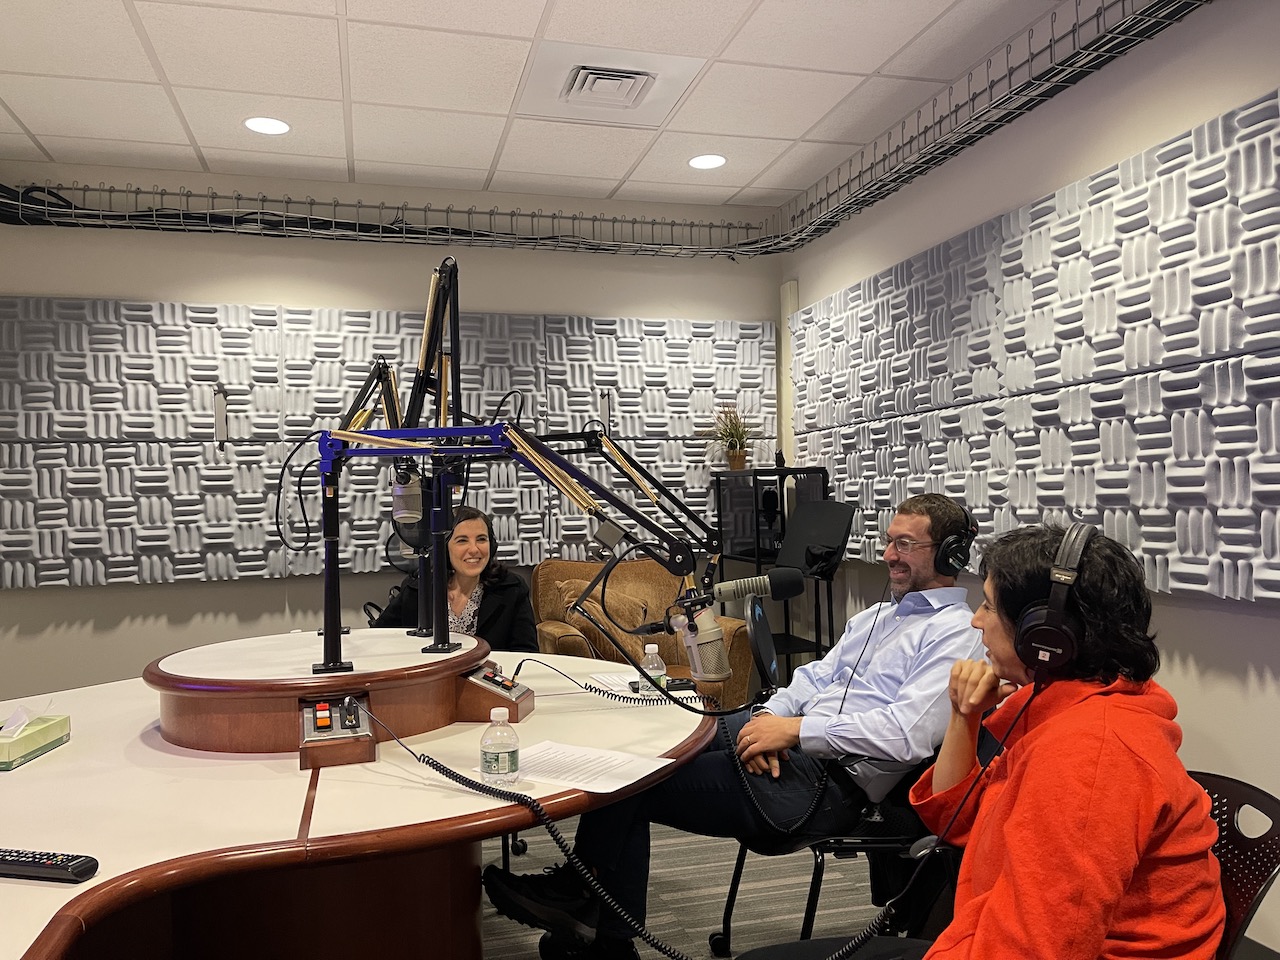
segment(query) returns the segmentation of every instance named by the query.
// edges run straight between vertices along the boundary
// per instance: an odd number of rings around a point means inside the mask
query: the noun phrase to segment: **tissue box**
[[[33,718],[14,736],[0,731],[0,771],[8,771],[53,749],[70,739],[70,719],[68,715],[54,715]]]

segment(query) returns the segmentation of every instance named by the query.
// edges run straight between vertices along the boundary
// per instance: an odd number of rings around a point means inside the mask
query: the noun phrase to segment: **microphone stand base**
[[[349,661],[341,661],[330,663],[319,663],[313,664],[312,670],[313,674],[324,674],[344,672],[349,672],[353,671],[353,663]]]
[[[428,645],[423,647],[420,652],[427,653],[447,653],[461,649],[461,644],[457,642],[444,641],[439,643]]]

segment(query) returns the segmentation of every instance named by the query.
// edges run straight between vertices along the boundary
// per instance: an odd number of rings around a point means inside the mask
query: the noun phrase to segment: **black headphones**
[[[1066,608],[1072,586],[1075,582],[1084,550],[1096,531],[1093,525],[1075,522],[1065,532],[1050,572],[1051,589],[1047,600],[1032,603],[1018,616],[1014,641],[1015,650],[1024,664],[1033,671],[1056,672],[1067,666],[1075,658],[1084,628],[1078,617],[1068,613]]]
[[[971,548],[978,534],[978,525],[968,508],[957,501],[952,501],[963,513],[963,529],[961,533],[949,535],[938,543],[934,558],[934,568],[939,575],[946,577],[954,577],[969,564]]]

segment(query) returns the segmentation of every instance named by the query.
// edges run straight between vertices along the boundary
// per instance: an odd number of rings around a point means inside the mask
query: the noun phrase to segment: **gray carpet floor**
[[[736,841],[692,836],[654,825],[648,927],[658,938],[694,960],[712,958],[707,935],[719,930],[737,848]],[[749,854],[733,919],[732,948],[735,956],[755,947],[799,938],[813,860],[807,850],[789,856],[765,858]],[[869,882],[865,859],[835,860],[828,857],[814,933],[814,937],[855,935],[875,916],[876,908],[870,904]],[[481,916],[485,960],[531,960],[538,956],[537,945],[541,932],[500,917],[485,899]],[[520,834],[530,844],[527,854],[511,859],[512,871],[534,873],[562,858],[550,837],[541,829]],[[497,839],[484,843],[484,863],[501,863],[501,843]],[[575,825],[570,819],[559,826],[571,843]],[[639,943],[642,958],[662,956],[645,944]]]

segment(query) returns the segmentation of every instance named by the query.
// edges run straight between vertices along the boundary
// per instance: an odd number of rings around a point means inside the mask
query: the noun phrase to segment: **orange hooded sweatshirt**
[[[1044,686],[1009,733],[1009,724],[1034,691],[1029,685],[1009,697],[984,723],[998,741],[1008,735],[1004,752],[991,763],[943,840],[965,848],[957,886],[954,919],[927,954],[925,960],[1133,960],[1137,958],[1213,959],[1226,920],[1217,861],[1209,851],[1217,836],[1207,795],[1187,774],[1176,753],[1182,739],[1173,698],[1155,682],[1059,680]],[[912,789],[911,802],[932,831],[942,833],[979,770],[976,766],[968,777],[945,792],[933,794],[931,768]]]

